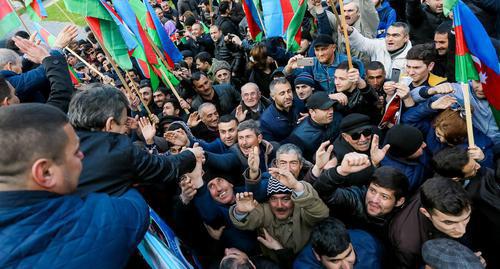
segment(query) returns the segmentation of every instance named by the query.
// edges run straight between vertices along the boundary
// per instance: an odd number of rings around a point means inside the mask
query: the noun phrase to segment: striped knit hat
[[[269,197],[275,194],[291,194],[292,192],[292,190],[281,183],[277,180],[271,177],[269,180],[267,188],[267,196]]]

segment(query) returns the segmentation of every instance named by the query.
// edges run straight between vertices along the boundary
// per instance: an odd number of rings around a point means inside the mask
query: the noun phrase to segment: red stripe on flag
[[[461,56],[467,55],[465,54],[469,52],[469,51],[466,44],[465,45],[465,40],[462,27],[460,24],[459,26],[455,26],[456,44],[456,55]]]
[[[41,18],[45,17],[47,16],[42,16],[41,11],[39,4],[39,2],[35,0],[34,0],[30,5],[36,14]]]
[[[14,11],[12,7],[8,1],[9,0],[0,0],[0,20],[1,20],[6,16]]]
[[[155,26],[152,18],[150,13],[148,11],[146,14],[146,23],[147,27],[152,29],[156,31],[157,30]]]
[[[104,44],[103,39],[102,33],[99,20],[98,18],[90,17],[86,17],[87,22],[94,33],[95,37],[98,38],[101,44]]]
[[[293,17],[294,13],[293,7],[291,5],[290,0],[280,0],[284,22],[283,28],[284,32],[288,29],[289,24],[291,21]]]

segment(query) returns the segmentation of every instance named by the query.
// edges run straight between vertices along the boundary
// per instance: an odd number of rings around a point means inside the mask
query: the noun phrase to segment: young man
[[[413,80],[409,86],[411,91],[418,91],[421,89],[428,89],[421,86],[431,87],[435,86],[446,81],[446,78],[440,77],[433,74],[431,72],[434,66],[434,62],[436,58],[436,53],[433,45],[429,44],[421,44],[413,47],[409,50],[406,56],[406,74]]]
[[[395,216],[389,227],[389,237],[394,250],[395,260],[395,265],[398,268],[415,268],[422,265],[421,250],[422,246],[426,241],[437,238],[445,238],[458,239],[463,237],[471,216],[471,202],[462,186],[458,183],[448,178],[438,177],[434,177],[426,181],[422,186],[418,194],[408,203],[406,207]]]
[[[218,85],[213,85],[212,81],[208,78],[206,74],[201,72],[197,72],[192,75],[192,82],[195,90],[197,94],[193,99],[191,106],[193,109],[197,109],[202,103],[209,102],[215,105],[218,112],[222,115],[230,114],[234,110],[241,100],[240,94],[234,88],[234,87],[228,84]]]
[[[106,194],[89,194],[85,199],[73,194],[78,186],[84,155],[80,149],[79,139],[64,113],[52,106],[39,104],[19,104],[0,109],[0,145],[2,152],[0,159],[0,238],[2,244],[2,252],[0,256],[0,267],[5,268],[21,267],[26,268],[80,268],[89,266],[93,268],[123,268],[146,232],[149,222],[148,206],[137,191],[129,189],[117,197],[111,197]]]

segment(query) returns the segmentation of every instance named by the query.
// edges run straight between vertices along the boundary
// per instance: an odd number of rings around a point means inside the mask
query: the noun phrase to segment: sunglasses
[[[355,133],[354,133],[350,135],[353,140],[357,140],[361,138],[361,135],[364,135],[362,136],[367,137],[373,134],[373,133],[372,129],[368,128],[366,129],[365,129],[359,132]]]

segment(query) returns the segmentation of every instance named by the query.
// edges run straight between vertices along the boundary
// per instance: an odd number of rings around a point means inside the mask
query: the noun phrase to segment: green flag
[[[106,20],[112,20],[112,19],[107,10],[103,6],[99,0],[64,0],[64,2],[68,11],[74,13],[79,14],[83,16],[87,16],[101,19]]]
[[[21,22],[17,14],[13,8],[10,4],[8,0],[0,0],[0,36],[4,37],[5,36],[15,29],[21,26]]]

